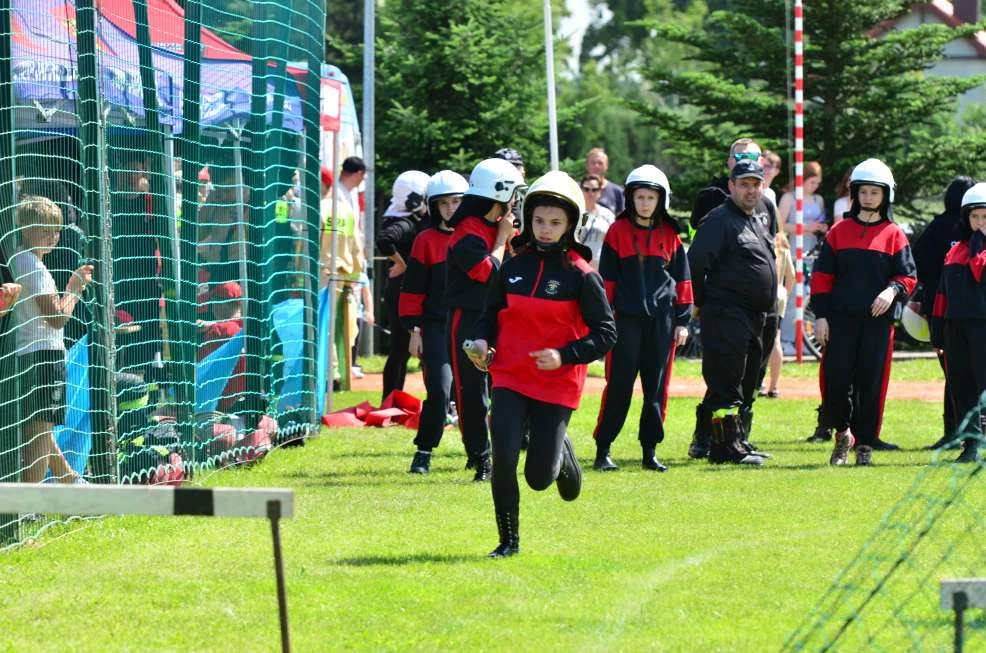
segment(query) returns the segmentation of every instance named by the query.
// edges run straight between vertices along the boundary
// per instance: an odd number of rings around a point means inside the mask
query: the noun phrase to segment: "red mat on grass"
[[[395,390],[385,399],[378,409],[367,402],[326,415],[321,418],[323,424],[330,427],[351,427],[364,426],[383,427],[395,425],[401,425],[415,430],[418,426],[422,404],[421,400],[403,391]]]

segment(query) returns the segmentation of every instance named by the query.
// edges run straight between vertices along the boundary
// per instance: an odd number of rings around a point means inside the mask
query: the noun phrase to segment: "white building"
[[[928,24],[941,24],[954,27],[967,23],[979,22],[980,12],[979,0],[958,0],[951,2],[944,0],[936,0],[932,2],[913,4],[908,12],[897,18],[881,24],[876,33],[878,35],[890,30],[905,30]],[[958,38],[945,45],[943,60],[936,62],[926,73],[930,75],[957,77],[968,77],[986,74],[986,32],[981,31],[968,38]],[[986,84],[969,91],[960,98],[959,111],[960,115],[970,105],[977,104],[986,106]]]

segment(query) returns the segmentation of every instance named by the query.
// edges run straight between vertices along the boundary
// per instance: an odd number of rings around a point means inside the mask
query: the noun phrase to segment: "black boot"
[[[418,474],[428,474],[430,469],[431,451],[419,451],[415,453],[408,471],[409,473]]]
[[[580,494],[582,483],[582,473],[571,442],[567,435],[563,439],[561,455],[561,464],[558,477],[556,479],[556,484],[560,497],[566,501],[574,501]]]
[[[974,463],[978,462],[979,456],[979,445],[978,440],[972,439],[968,439],[963,442],[963,446],[960,455],[956,458],[955,462],[960,463]]]
[[[709,456],[710,463],[717,464],[727,463],[749,465],[762,465],[764,461],[763,457],[749,453],[742,443],[743,435],[740,417],[736,413],[719,418],[714,417],[712,421],[712,444]]]
[[[519,512],[497,513],[496,519],[499,536],[499,545],[492,551],[488,554],[490,558],[505,558],[519,553]]]
[[[643,450],[642,461],[642,469],[660,472],[666,472],[669,468],[656,458],[655,448],[646,448]]]
[[[741,423],[743,431],[743,435],[742,444],[748,453],[766,459],[771,457],[770,454],[763,451],[758,447],[750,442],[753,420],[753,413],[752,408],[741,408],[740,413]]]
[[[696,423],[692,441],[688,450],[688,457],[695,459],[708,458],[711,440],[711,416],[704,409],[704,404],[700,403],[696,407]]]
[[[807,438],[807,442],[812,443],[830,442],[833,437],[833,429],[828,428],[823,426],[821,420],[821,405],[815,409],[818,414],[816,425],[816,429],[811,437]]]
[[[597,471],[617,471],[619,468],[610,457],[608,447],[601,447],[597,445],[597,449],[593,469]]]
[[[484,482],[490,479],[492,471],[491,462],[489,454],[485,454],[476,458],[474,467],[475,469],[474,482]]]

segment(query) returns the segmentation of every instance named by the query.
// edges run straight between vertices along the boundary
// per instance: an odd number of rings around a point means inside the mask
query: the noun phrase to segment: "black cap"
[[[741,160],[736,163],[730,174],[730,179],[733,180],[752,177],[764,181],[764,172],[762,167],[758,162],[747,160]]]
[[[501,148],[494,153],[493,157],[505,160],[517,166],[523,166],[524,162],[520,153],[514,149],[510,148]]]

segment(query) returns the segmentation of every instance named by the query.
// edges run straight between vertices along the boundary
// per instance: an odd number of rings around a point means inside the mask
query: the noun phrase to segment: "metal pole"
[[[281,640],[281,648],[284,653],[290,653],[291,648],[290,643],[288,615],[283,560],[279,528],[279,523],[281,516],[281,505],[279,501],[269,501],[267,505],[271,527],[276,578]]]
[[[245,316],[248,314],[248,303],[250,298],[247,262],[247,243],[244,182],[242,144],[242,130],[239,129],[235,131],[231,130],[233,137],[234,181],[236,186],[237,218],[236,237],[239,244],[238,250],[239,262],[239,280],[243,294],[241,301],[241,314]]]
[[[333,362],[335,358],[335,352],[336,322],[339,316],[342,302],[336,299],[336,291],[338,282],[336,273],[337,267],[338,228],[337,209],[338,197],[333,187],[331,199],[331,228],[330,261],[328,295],[328,302],[330,307],[329,328],[329,338],[327,371],[328,383],[326,403],[326,413],[333,413],[333,387],[334,381]],[[332,149],[332,170],[336,173],[339,144],[339,130],[333,132]],[[340,369],[340,375],[344,372]]]
[[[15,166],[14,111],[11,42],[11,20],[12,8],[10,3],[5,3],[0,9],[0,44],[0,245],[4,263],[14,250],[14,212],[16,171]],[[0,386],[0,403],[11,416],[0,423],[0,477],[5,481],[17,481],[20,466],[20,443],[17,425],[21,423],[21,405],[16,362],[12,316],[0,319],[0,365],[15,376],[4,379]],[[0,547],[12,542],[17,537],[17,515],[0,513]]]
[[[90,393],[93,422],[93,451],[90,458],[96,483],[114,483],[117,475],[116,457],[115,340],[112,327],[114,310],[112,240],[109,227],[108,188],[105,172],[106,145],[99,85],[100,73],[96,40],[98,21],[93,0],[76,0],[78,56],[78,98],[77,102],[84,193],[83,200],[84,223],[91,247],[88,258],[95,266],[93,291],[97,298],[90,330]]]
[[[956,592],[953,596],[953,606],[955,614],[954,625],[954,649],[955,653],[962,653],[964,649],[964,612],[968,606],[968,595],[964,592]]]
[[[183,283],[182,300],[186,307],[198,307],[198,173],[200,166],[200,138],[201,12],[201,0],[187,0],[184,4],[185,14],[184,37],[182,131],[183,146],[182,174],[182,223],[179,233],[184,237],[181,262]],[[193,445],[195,436],[194,414],[195,410],[195,368],[197,353],[197,333],[191,319],[180,322],[183,344],[181,359],[183,369],[177,395],[179,415],[178,421],[182,442]],[[186,446],[190,459],[191,468],[195,469],[201,454],[195,446]]]
[[[306,307],[305,369],[306,389],[310,388],[308,396],[311,400],[308,435],[318,435],[321,415],[317,411],[316,363],[317,357],[316,333],[319,287],[320,242],[321,236],[320,229],[321,207],[320,202],[319,169],[320,119],[321,65],[324,58],[324,48],[317,52],[313,48],[308,50],[308,71],[306,77],[306,96],[309,100],[303,104],[304,132],[304,143],[303,186],[306,211],[309,265],[307,278]],[[324,3],[308,3],[309,14],[314,24],[321,25],[320,43],[324,43],[325,10]]]
[[[366,165],[365,188],[365,217],[364,221],[367,265],[369,272],[371,302],[376,298],[372,264],[375,248],[375,34],[376,0],[364,0],[363,91],[363,157]],[[371,356],[375,350],[373,337],[368,337],[368,352]]]
[[[804,79],[803,56],[803,7],[802,0],[794,0],[794,29],[795,97],[795,173],[796,227],[795,242],[796,264],[796,321],[795,344],[796,358],[799,363],[803,361],[804,291],[804,181],[803,173],[804,163]]]
[[[556,100],[554,64],[553,35],[551,0],[544,0],[544,27],[548,113],[550,166],[552,170],[558,170],[559,166]]]

